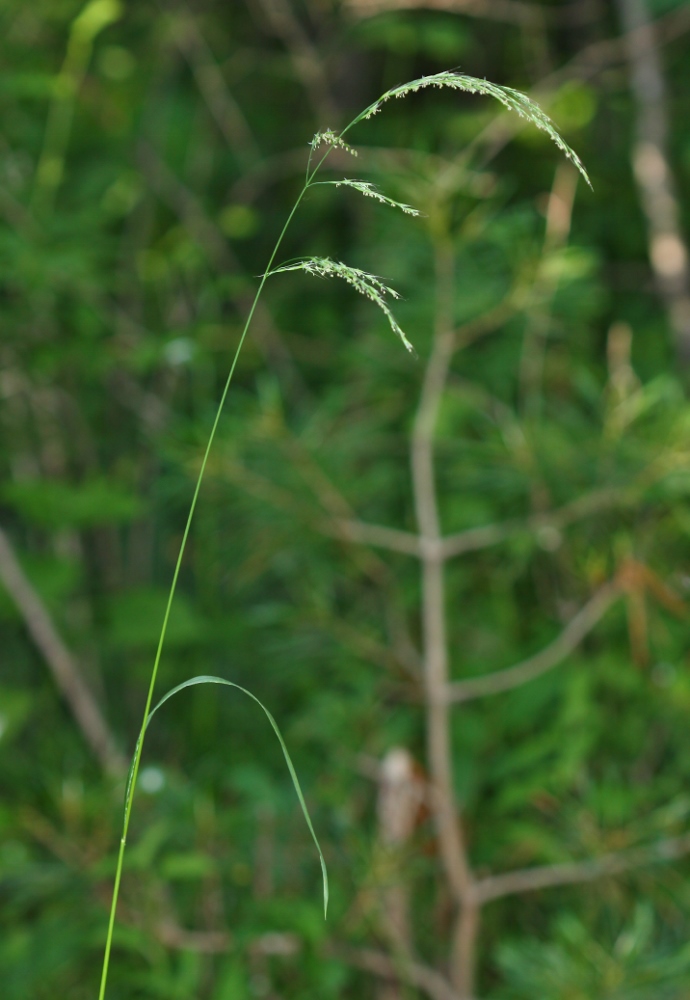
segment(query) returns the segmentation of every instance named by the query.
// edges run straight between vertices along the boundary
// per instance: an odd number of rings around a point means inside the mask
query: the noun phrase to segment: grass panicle
[[[331,129],[327,129],[316,133],[310,143],[311,149],[314,153],[322,144],[335,148],[340,148],[347,152],[354,157],[358,157],[358,151],[344,140],[341,136]]]
[[[572,161],[589,184],[589,179],[581,161],[558,134],[548,116],[533,102],[520,92],[451,71],[447,71],[418,79],[391,89],[358,115],[339,134],[330,128],[316,133],[311,142],[304,183],[275,243],[260,281],[233,356],[227,379],[218,403],[195,484],[173,573],[148,688],[142,724],[136,745],[126,788],[122,833],[120,841],[103,960],[98,1000],[104,1000],[108,979],[115,921],[127,839],[137,781],[147,728],[155,712],[172,696],[192,686],[204,683],[220,684],[237,689],[258,703],[266,715],[278,738],[308,827],[319,854],[323,880],[324,910],[328,900],[328,879],[324,860],[291,759],[276,723],[269,711],[251,692],[224,678],[209,676],[195,677],[173,688],[153,707],[153,695],[182,563],[207,463],[239,357],[268,277],[273,274],[300,270],[319,277],[336,277],[342,279],[381,309],[394,332],[410,353],[415,351],[390,309],[386,298],[399,299],[399,295],[377,276],[329,258],[308,257],[274,268],[274,263],[286,233],[307,191],[318,182],[315,177],[330,153],[337,147],[355,156],[358,152],[342,138],[352,127],[376,114],[386,102],[428,87],[444,87],[492,96],[505,106],[547,133],[568,158]],[[411,215],[421,214],[410,206],[399,203],[382,194],[369,182],[345,178],[324,183],[353,188],[366,196]],[[327,147],[316,163],[312,163],[314,153],[322,146]]]
[[[549,117],[537,103],[521,92],[512,88],[498,85],[485,80],[452,71],[444,71],[431,75],[422,77],[395,87],[386,92],[357,117],[352,124],[368,119],[380,111],[384,103],[394,98],[403,98],[410,94],[429,87],[448,88],[468,93],[493,97],[508,109],[546,133],[555,144],[576,167],[590,188],[591,182],[582,161],[560,135]]]
[[[364,196],[375,200],[382,204],[399,209],[404,213],[413,216],[421,216],[422,212],[407,204],[399,202],[385,195],[373,184],[369,182],[356,179],[344,178],[339,180],[320,182],[315,183],[330,185],[337,187],[349,187],[359,192]]]
[[[332,259],[319,257],[309,257],[273,269],[270,273],[275,274],[292,271],[302,271],[318,277],[333,277],[342,279],[350,285],[358,292],[378,306],[386,317],[393,331],[400,339],[410,353],[415,354],[414,348],[397,321],[386,301],[387,294],[394,299],[400,299],[400,294],[385,284],[378,276]]]

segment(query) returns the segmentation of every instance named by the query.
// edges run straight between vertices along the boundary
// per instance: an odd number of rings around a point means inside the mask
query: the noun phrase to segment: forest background
[[[458,1000],[657,1000],[690,996],[690,659],[690,405],[690,4],[668,0],[340,0],[252,0],[143,3],[2,0],[0,97],[0,991],[5,1000],[95,998],[121,821],[123,773],[135,744],[168,588],[204,445],[257,280],[300,185],[313,132],[344,123],[388,87],[447,67],[524,90],[541,103],[588,166],[593,192],[545,136],[484,97],[429,90],[392,103],[350,136],[360,156],[336,149],[325,177],[362,177],[424,214],[412,219],[342,186],[312,189],[281,252],[334,257],[386,277],[404,295],[395,312],[419,356],[409,356],[374,306],[338,283],[292,274],[270,279],[229,395],[190,537],[161,668],[160,693],[195,674],[217,674],[250,688],[275,715],[292,754],[331,873],[331,907],[323,922],[319,866],[278,746],[258,707],[226,689],[192,689],[157,715],[145,749],[123,882],[109,998],[298,1000],[302,997]]]

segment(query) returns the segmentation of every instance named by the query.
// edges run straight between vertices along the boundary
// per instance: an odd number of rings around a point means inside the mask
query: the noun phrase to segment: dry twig
[[[584,883],[645,867],[680,859],[690,853],[690,833],[676,838],[665,838],[651,845],[608,854],[587,861],[565,863],[514,871],[480,880],[475,883],[475,892],[481,904],[511,895],[572,884]]]
[[[483,676],[455,682],[447,687],[449,701],[458,703],[500,693],[525,684],[551,670],[567,657],[591,631],[621,594],[620,588],[615,584],[608,584],[601,588],[594,596],[572,619],[556,639],[538,653],[511,667]]]
[[[422,579],[422,629],[428,766],[432,790],[432,802],[442,863],[457,909],[457,922],[453,937],[452,982],[461,1000],[470,1000],[474,991],[475,946],[479,911],[473,896],[473,879],[455,798],[450,732],[449,702],[447,696],[449,666],[446,627],[444,564],[440,554],[441,530],[435,477],[434,446],[435,430],[450,363],[456,344],[453,326],[453,249],[449,240],[437,241],[435,260],[437,297],[434,343],[426,369],[412,435],[411,458],[414,504],[421,545]]]

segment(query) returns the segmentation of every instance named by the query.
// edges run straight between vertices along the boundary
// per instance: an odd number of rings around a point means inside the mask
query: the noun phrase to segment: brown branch
[[[572,619],[556,639],[538,653],[511,667],[484,676],[458,681],[448,685],[447,692],[450,701],[456,703],[463,702],[503,692],[525,684],[552,670],[570,654],[591,631],[621,594],[620,588],[615,584],[608,584],[601,588],[595,595]]]
[[[162,944],[171,949],[206,954],[223,954],[234,950],[236,943],[231,933],[223,930],[189,930],[179,925],[175,920],[169,917],[153,925],[154,935]],[[301,941],[296,935],[285,932],[268,932],[250,941],[247,946],[250,953],[266,956],[290,958],[301,950]]]
[[[117,748],[114,737],[94,697],[82,677],[75,659],[63,640],[42,600],[28,579],[17,559],[8,536],[0,528],[0,578],[21,616],[29,634],[43,657],[58,687],[65,699],[87,743],[106,772],[118,777],[127,771],[127,762]]]
[[[603,489],[581,497],[560,508],[539,514],[524,520],[511,520],[506,522],[476,527],[445,537],[440,544],[442,558],[447,559],[469,552],[492,546],[521,533],[530,532],[537,532],[552,528],[558,530],[588,515],[624,502],[625,498],[620,492],[612,489]]]
[[[576,76],[582,79],[590,79],[610,67],[625,60],[626,56],[626,45],[636,41],[637,30],[630,34],[617,38],[594,42],[586,46],[567,63],[541,82],[539,88],[551,89],[564,80]],[[653,22],[659,44],[670,44],[690,30],[690,7],[685,6],[669,12]]]
[[[372,949],[348,949],[335,951],[338,957],[354,967],[385,979],[406,982],[421,990],[432,1000],[461,1000],[448,981],[434,969],[415,961],[404,962],[395,961],[388,956]]]
[[[419,537],[412,533],[380,525],[370,524],[356,520],[337,520],[330,522],[324,522],[324,531],[346,541],[365,544],[405,554],[419,557],[421,553],[421,546]]]
[[[475,318],[466,322],[456,330],[456,350],[464,349],[482,337],[500,328],[509,319],[514,316],[518,308],[518,295],[515,290],[511,290],[503,301]]]
[[[516,871],[483,879],[475,883],[475,892],[481,905],[506,896],[566,885],[584,883],[651,865],[677,860],[690,853],[690,833],[679,837],[664,839],[652,845],[608,854],[591,860],[551,865]]]
[[[427,751],[434,814],[442,863],[457,909],[457,921],[453,937],[452,982],[461,1000],[468,1000],[473,994],[475,946],[479,912],[472,895],[473,879],[455,798],[451,743],[449,702],[447,696],[449,666],[446,627],[444,564],[441,555],[441,530],[435,477],[434,436],[441,402],[456,341],[453,328],[453,249],[450,240],[442,237],[437,241],[435,258],[437,301],[433,347],[425,371],[420,400],[414,422],[411,446],[411,459],[414,505],[421,546],[422,580],[422,622]]]
[[[411,532],[356,520],[342,519],[321,522],[318,528],[324,533],[347,541],[369,545],[421,558],[425,555],[444,561],[463,554],[487,548],[524,533],[537,533],[552,529],[557,531],[582,518],[625,502],[625,497],[618,491],[611,489],[603,489],[579,498],[559,508],[527,518],[480,526],[437,539],[423,538]]]
[[[634,173],[648,229],[649,257],[661,298],[665,305],[679,358],[685,364],[690,363],[690,259],[680,226],[680,210],[673,171],[668,154],[669,121],[666,86],[655,25],[650,18],[645,0],[617,0],[620,17],[625,30],[626,51],[630,70],[630,82],[636,106],[636,135],[632,152]]]
[[[196,195],[175,175],[149,142],[141,141],[137,151],[138,161],[143,173],[156,195],[178,215],[192,236],[203,249],[210,264],[218,270],[224,272],[232,269],[235,262],[229,246],[221,232],[208,216]]]
[[[394,960],[403,969],[414,960],[414,941],[409,883],[405,876],[405,854],[409,855],[410,841],[428,797],[424,773],[407,749],[399,745],[389,749],[380,762],[377,801],[378,838],[376,867],[380,873],[378,914],[381,930],[387,941]],[[380,1000],[403,1000],[404,994],[400,983],[383,983],[378,993]]]
[[[351,513],[346,501],[320,469],[305,469],[305,455],[296,447],[289,449],[293,462],[302,466],[306,478],[321,505],[327,507],[325,517],[304,504],[300,497],[256,473],[240,462],[226,463],[224,468],[248,493],[275,507],[286,511],[322,534],[340,540],[348,540],[341,525],[356,523],[342,518],[343,513]],[[419,656],[409,634],[404,618],[398,611],[394,597],[389,595],[394,579],[387,564],[377,556],[361,552],[353,561],[374,583],[381,587],[387,597],[387,615],[389,630],[389,642],[385,645],[360,639],[360,651],[376,662],[390,666],[394,663],[401,665],[408,674],[416,678],[418,672]],[[353,634],[341,621],[334,626],[342,637]]]

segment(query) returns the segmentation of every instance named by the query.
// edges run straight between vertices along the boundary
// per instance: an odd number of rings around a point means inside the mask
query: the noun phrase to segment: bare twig
[[[118,777],[127,771],[127,763],[118,749],[113,735],[99,707],[81,675],[76,661],[64,642],[43,602],[21,567],[6,533],[0,528],[0,578],[18,610],[32,639],[42,655],[59,689],[63,695],[89,746],[106,772]]]
[[[441,541],[441,556],[446,559],[494,545],[525,532],[537,532],[552,528],[558,530],[582,518],[624,502],[624,496],[618,491],[611,489],[603,489],[579,498],[563,507],[522,520],[515,520],[473,528],[448,536]]]
[[[435,328],[433,347],[426,369],[411,441],[411,463],[415,512],[422,549],[422,620],[427,749],[433,807],[442,862],[457,908],[458,918],[454,934],[451,978],[461,1000],[468,1000],[473,994],[475,947],[479,912],[472,893],[473,879],[455,798],[451,744],[449,702],[447,696],[449,666],[446,627],[444,564],[440,554],[441,532],[435,477],[434,439],[439,410],[456,341],[453,328],[453,249],[449,239],[437,239],[435,259],[437,296]]]
[[[432,1000],[460,1000],[452,985],[437,971],[416,961],[403,964],[392,959],[388,956],[372,949],[348,949],[336,951],[337,956],[356,968],[390,980],[403,980],[423,991]]]
[[[221,954],[233,951],[237,944],[231,933],[221,930],[188,930],[179,925],[176,920],[167,917],[154,925],[152,929],[157,939],[169,949],[194,952],[201,954]],[[293,934],[282,932],[268,932],[250,941],[246,948],[253,955],[271,956],[287,958],[292,957],[300,951],[302,944],[300,938]]]
[[[525,684],[550,671],[569,655],[591,631],[621,594],[620,588],[615,584],[608,584],[601,588],[595,595],[572,619],[556,639],[538,653],[511,667],[483,676],[455,682],[449,685],[447,690],[449,701],[456,703],[463,702],[503,692]]]
[[[591,860],[551,865],[511,872],[482,879],[475,883],[475,891],[481,904],[512,895],[565,885],[584,883],[648,866],[677,860],[690,853],[690,833],[679,837],[663,839],[652,845],[611,853]]]
[[[538,534],[547,530],[557,531],[589,515],[626,503],[626,496],[619,491],[611,489],[602,489],[578,498],[562,507],[526,518],[479,526],[437,539],[424,538],[407,531],[350,519],[322,520],[317,526],[323,533],[355,543],[359,543],[393,551],[419,558],[425,555],[445,561],[460,555],[490,547],[522,534]]]
[[[324,527],[329,533],[347,541],[361,543],[405,554],[419,557],[421,553],[420,541],[417,535],[401,530],[354,520],[337,520],[330,522],[325,522]]]
[[[673,171],[668,154],[668,136],[669,126],[666,87],[656,32],[645,0],[617,0],[621,21],[626,32],[626,50],[630,68],[631,86],[637,110],[636,136],[632,153],[634,172],[647,222],[649,237],[649,256],[659,291],[667,311],[679,358],[685,364],[690,363],[690,260],[680,225],[680,210]]]
[[[347,540],[341,525],[353,523],[342,515],[352,513],[346,500],[296,441],[289,444],[289,453],[294,463],[299,466],[321,507],[326,507],[325,516],[319,511],[305,505],[298,495],[277,486],[270,480],[261,476],[240,462],[233,462],[231,466],[225,465],[225,469],[247,492],[272,506],[286,511],[301,521],[306,521],[311,529],[333,538]],[[406,622],[397,607],[397,603],[391,590],[394,579],[387,564],[377,556],[370,553],[357,553],[353,561],[384,593],[389,631],[388,641],[386,645],[357,634],[358,654],[370,657],[373,661],[389,667],[395,664],[403,667],[408,675],[416,677],[418,672],[419,654],[409,634]],[[341,621],[331,624],[338,635],[351,643],[355,633]]]
[[[199,200],[193,192],[178,179],[148,141],[141,141],[138,148],[138,159],[141,169],[151,186],[155,194],[179,216],[193,237],[203,249],[210,264],[219,270],[225,272],[231,269],[235,263],[230,247],[218,228],[205,212]]]
[[[633,31],[631,35],[594,42],[586,46],[564,65],[540,83],[539,88],[550,89],[567,79],[578,77],[582,79],[590,79],[611,66],[624,61],[626,57],[626,45],[634,42],[637,32]],[[656,20],[654,26],[659,44],[670,44],[690,30],[690,8],[686,5],[670,11]]]

